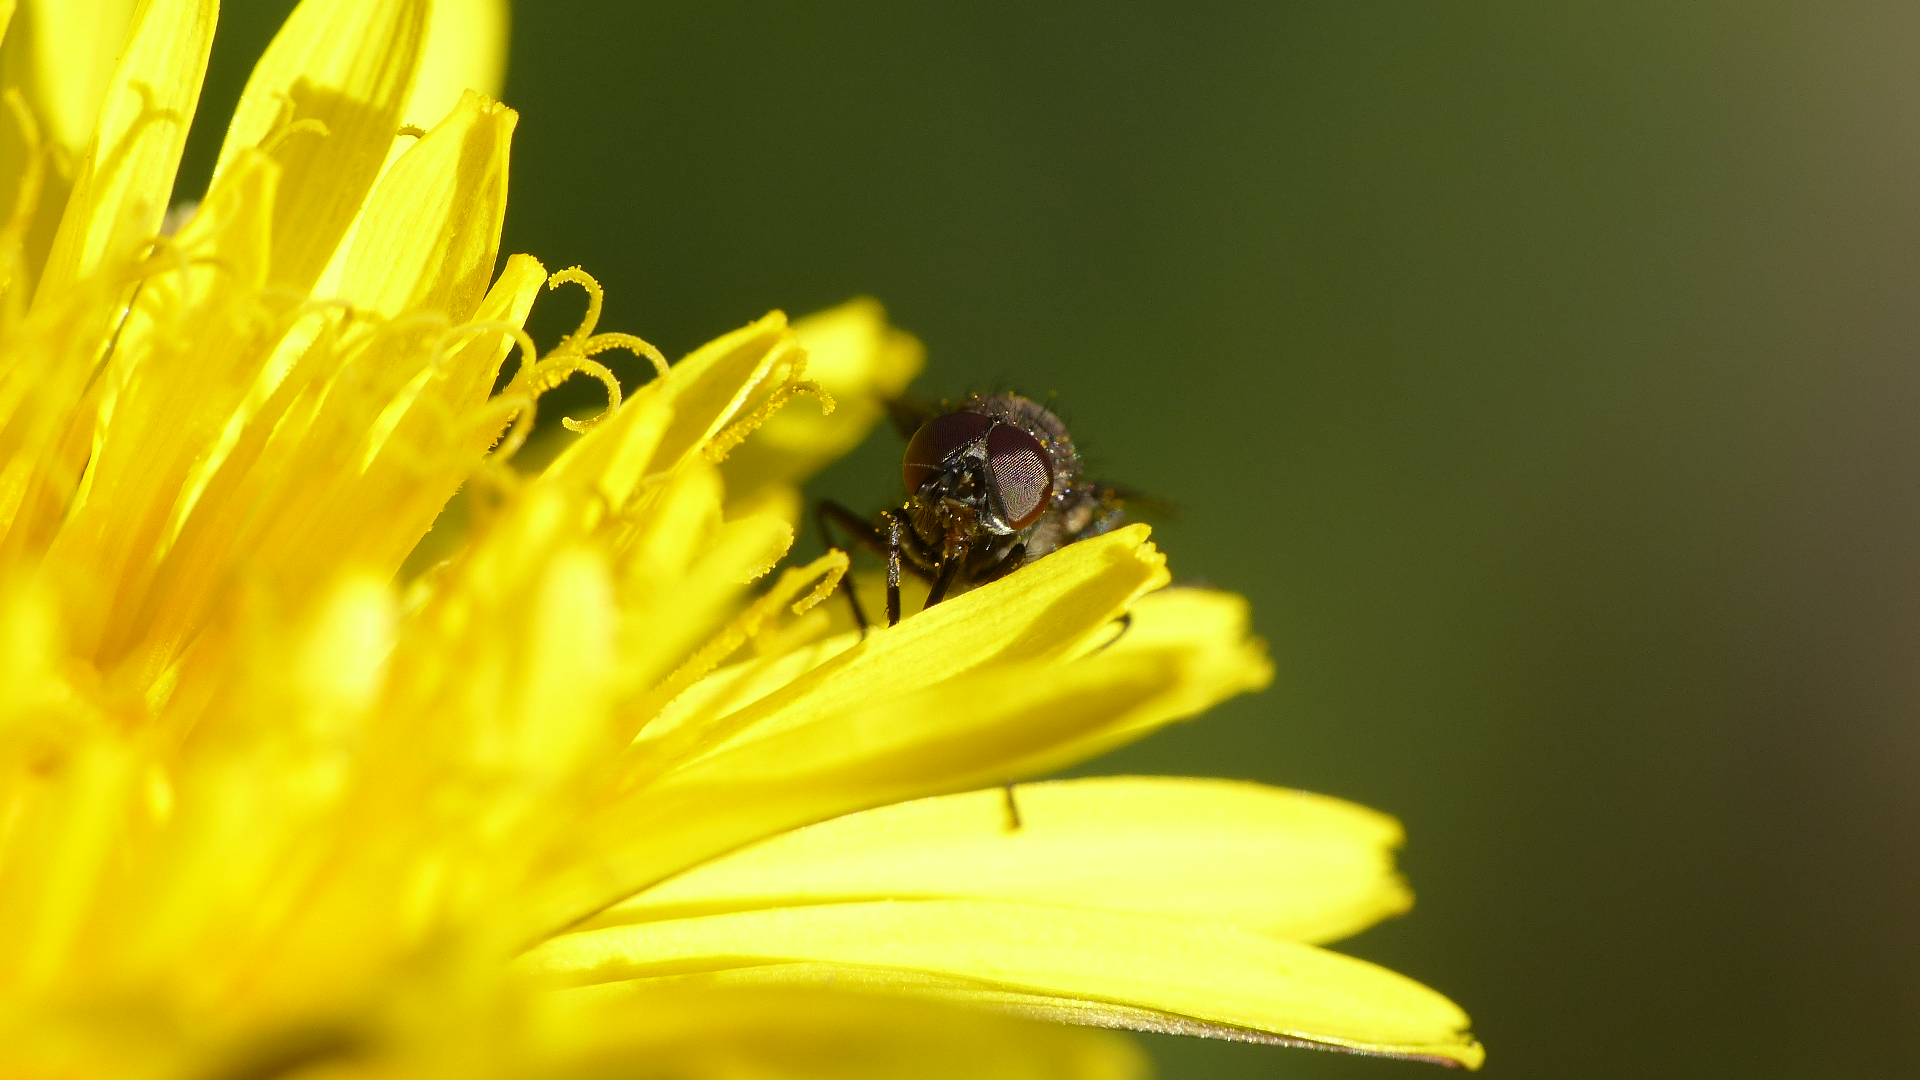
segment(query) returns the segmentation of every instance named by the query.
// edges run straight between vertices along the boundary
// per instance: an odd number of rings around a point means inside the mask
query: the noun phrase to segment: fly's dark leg
[[[979,574],[973,579],[976,586],[996,580],[1009,574],[1024,564],[1026,552],[1025,542],[1021,542],[1011,547],[1001,562]]]
[[[967,553],[964,543],[950,556],[941,561],[923,608],[930,608],[941,601],[950,587]]]
[[[900,618],[899,580],[902,570],[930,582],[936,577],[922,562],[931,562],[910,525],[898,511],[884,510],[878,516],[879,524],[870,523],[845,506],[831,500],[822,500],[816,505],[817,522],[828,544],[834,547],[834,526],[844,531],[853,543],[879,554],[885,559],[887,567],[889,625],[897,624]],[[855,621],[864,632],[870,626],[856,596],[852,575],[848,574],[841,580],[854,610]]]
[[[886,541],[873,526],[845,506],[831,500],[821,500],[816,507],[817,524],[826,543],[830,546],[837,547],[831,525],[839,525],[854,541],[877,553],[885,554],[888,549]],[[864,611],[858,601],[853,578],[850,573],[843,576],[841,585],[849,599],[855,622],[863,636],[869,627]]]
[[[1009,781],[1003,787],[1005,807],[1007,814],[1009,831],[1019,831],[1022,827],[1022,821],[1017,804],[1015,795],[1014,784]]]
[[[886,559],[887,586],[886,603],[888,623],[890,627],[899,624],[901,617],[901,606],[900,577],[902,561],[902,535],[905,525],[894,515],[888,514],[884,516],[888,527],[887,536]]]

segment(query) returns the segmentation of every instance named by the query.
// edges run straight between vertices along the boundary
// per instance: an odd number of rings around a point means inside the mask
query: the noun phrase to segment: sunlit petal
[[[168,207],[176,171],[199,96],[217,19],[218,0],[152,0],[142,5],[102,97],[97,120],[40,281],[38,295],[48,295],[99,269],[106,260],[127,258],[155,233]]]
[[[1385,816],[1340,800],[1243,783],[1183,778],[1119,777],[1020,785],[1011,796],[998,789],[927,799],[855,814],[779,836],[697,867],[608,910],[589,925],[609,925],[723,911],[888,899],[995,899],[1159,914],[1235,924],[1294,941],[1317,942],[1340,938],[1410,906],[1411,899],[1392,867],[1392,853],[1402,839],[1398,825]]]
[[[337,295],[362,310],[390,317],[408,312],[434,312],[456,323],[468,320],[485,291],[494,266],[506,206],[508,157],[517,113],[472,92],[459,106],[396,163],[374,192],[353,241]]]
[[[807,377],[818,382],[837,404],[832,414],[809,408],[786,409],[770,418],[756,436],[728,458],[725,468],[730,498],[742,505],[758,504],[776,497],[776,489],[788,489],[854,447],[884,414],[885,402],[900,397],[924,364],[924,350],[918,340],[887,323],[884,310],[877,302],[863,298],[797,320],[792,327],[808,355]],[[797,491],[788,498],[797,507]]]
[[[591,1075],[637,1059],[673,1076],[708,1077],[754,1076],[777,1080],[886,1080],[901,1077],[932,1080],[1141,1080],[1149,1073],[1143,1053],[1125,1041],[1103,1033],[1011,1020],[984,1011],[941,1006],[891,995],[853,995],[802,989],[644,985],[559,994],[543,1031],[556,1047],[550,1059],[557,1073]]]
[[[1220,641],[1127,656],[1097,655],[1064,666],[1037,662],[993,666],[911,692],[854,702],[785,722],[694,760],[611,804],[584,828],[566,857],[567,869],[553,876],[551,906],[537,911],[555,926],[573,921],[686,867],[770,834],[866,807],[1033,774],[1065,765],[1061,750],[1104,732],[1166,723],[1244,688],[1244,682],[1194,684],[1213,677],[1218,668],[1195,657],[1239,644]],[[831,661],[798,680],[803,683],[832,667]]]
[[[510,12],[508,0],[434,0],[431,8],[425,46],[421,56],[419,72],[407,109],[408,121],[424,127],[437,123],[456,105],[465,91],[472,90],[495,100],[501,96],[508,61]]]
[[[44,137],[77,160],[93,137],[98,114],[133,23],[138,0],[21,0],[18,4],[10,1],[2,6],[14,16],[6,24],[4,59],[0,59],[0,83],[20,89],[42,123]]]
[[[102,99],[126,40],[136,5],[132,0],[8,0],[0,5],[7,33],[0,47],[0,89],[19,92],[19,103],[32,122],[32,138],[11,114],[0,122],[0,208],[14,210],[28,176],[29,155],[36,159],[37,196],[28,191],[21,269],[30,282],[38,274],[57,230],[78,167],[93,135]]]
[[[348,232],[399,135],[405,104],[415,82],[426,32],[427,0],[302,0],[253,70],[222,145],[216,177],[246,148],[263,147],[280,162],[286,178],[275,221],[275,283],[301,294],[311,289]]]
[[[1398,1055],[1440,1057],[1478,1065],[1480,1049],[1465,1033],[1468,1018],[1446,998],[1402,976],[1353,958],[1221,924],[1045,905],[965,900],[926,900],[817,905],[641,923],[560,935],[532,951],[524,961],[529,970],[576,982],[604,982],[700,969],[744,968],[769,963],[823,963],[903,970],[967,979],[995,988],[1136,1007],[1300,1039]]]

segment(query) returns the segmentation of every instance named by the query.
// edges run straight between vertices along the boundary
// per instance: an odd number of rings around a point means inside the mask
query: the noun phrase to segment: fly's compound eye
[[[974,444],[995,425],[991,418],[973,413],[955,412],[936,417],[924,424],[910,440],[903,459],[903,480],[909,494],[915,493],[949,461]]]
[[[987,438],[987,462],[994,507],[1007,527],[1016,531],[1033,524],[1045,510],[1052,494],[1053,476],[1045,450],[1034,436],[1006,423],[992,428]]]

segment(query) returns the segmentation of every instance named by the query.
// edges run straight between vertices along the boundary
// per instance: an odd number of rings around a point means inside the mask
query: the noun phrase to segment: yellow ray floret
[[[617,904],[587,925],[607,925],[728,911],[877,900],[974,898],[1137,912],[1233,924],[1289,940],[1316,943],[1342,938],[1411,907],[1411,897],[1392,865],[1402,832],[1391,818],[1340,800],[1231,781],[1152,777],[1115,777],[1020,785],[1017,789],[1018,826],[1010,821],[1003,793],[997,789],[924,799],[851,815],[781,835],[698,867]]]

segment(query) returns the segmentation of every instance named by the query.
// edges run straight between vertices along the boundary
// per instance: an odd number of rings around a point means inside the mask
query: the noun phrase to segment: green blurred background
[[[1897,2],[1705,3],[687,3],[521,0],[507,100],[520,111],[507,244],[557,267],[582,262],[610,289],[604,327],[640,332],[675,354],[777,306],[797,314],[869,292],[930,347],[930,393],[1006,386],[1058,398],[1100,474],[1178,499],[1184,512],[1158,531],[1177,573],[1248,593],[1280,668],[1275,688],[1098,763],[1097,770],[1240,776],[1342,795],[1398,814],[1411,832],[1403,863],[1421,896],[1415,912],[1342,946],[1429,982],[1470,1009],[1496,1077],[1907,1077],[1920,1075],[1920,723],[1920,427],[1920,6]],[[1232,1044],[1151,1038],[1167,1077],[1417,1077],[1432,1067]],[[230,0],[202,115],[224,116],[287,1]],[[896,491],[898,443],[884,433],[818,482],[817,490],[872,508]],[[187,177],[204,176],[219,129],[198,130]],[[551,304],[542,340],[570,327]]]

